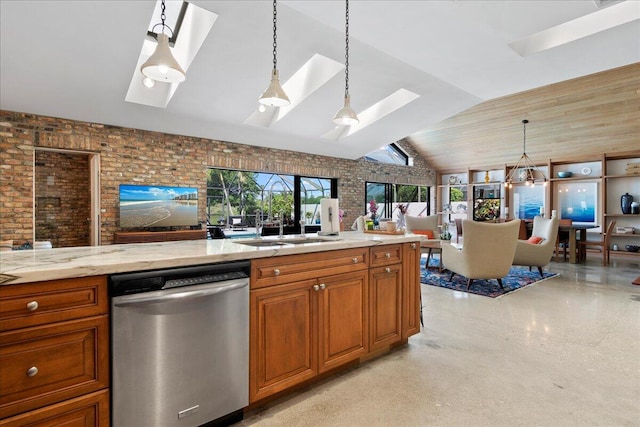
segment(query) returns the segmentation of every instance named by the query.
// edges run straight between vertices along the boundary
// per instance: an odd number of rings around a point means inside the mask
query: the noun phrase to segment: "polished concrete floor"
[[[610,267],[601,267],[601,258],[589,258],[586,264],[552,263],[547,268],[561,275],[496,299],[422,285],[425,325],[421,333],[410,338],[409,344],[390,354],[366,363],[248,414],[238,426],[621,426],[640,426],[640,287],[630,284],[640,273],[640,257],[613,257]]]

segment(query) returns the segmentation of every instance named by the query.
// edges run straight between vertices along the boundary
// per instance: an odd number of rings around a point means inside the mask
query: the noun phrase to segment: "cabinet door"
[[[405,339],[412,335],[420,332],[421,300],[420,277],[420,248],[419,243],[413,242],[404,244],[403,263],[402,294],[403,298],[402,321],[402,338]]]
[[[0,427],[21,427],[25,426],[38,427],[70,426],[85,427],[107,427],[110,425],[109,418],[109,390],[103,390],[98,392],[85,395],[78,398],[72,399],[9,418],[0,421]]]
[[[328,370],[360,357],[368,351],[367,338],[368,327],[367,310],[367,271],[361,271],[348,274],[325,277],[319,279],[318,303],[320,372]]]
[[[313,290],[316,280],[308,280],[289,284],[282,285],[251,291],[250,306],[250,402],[256,401],[313,377],[317,374],[317,351],[315,333],[317,326],[317,319],[315,306],[317,302],[317,291]]]
[[[389,265],[389,266],[374,268],[370,270],[369,285],[369,298],[370,332],[370,347],[371,351],[386,347],[391,344],[400,341],[402,336],[402,320],[401,316],[402,308],[402,264]]]
[[[105,388],[109,386],[108,344],[109,340],[108,319],[106,315],[94,317],[0,333],[0,418],[14,415]]]

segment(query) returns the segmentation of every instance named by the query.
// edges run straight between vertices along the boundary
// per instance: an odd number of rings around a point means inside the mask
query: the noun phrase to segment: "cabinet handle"
[[[30,311],[32,312],[38,309],[39,305],[37,301],[32,301],[28,303],[27,303],[26,307],[28,311]]]
[[[385,256],[386,258],[390,258],[391,256],[391,254],[390,253],[386,253]]]
[[[391,271],[392,270],[388,267],[386,267],[385,270],[386,273],[390,273]]]
[[[325,289],[326,287],[327,286],[323,283],[319,285],[320,289]]]
[[[313,285],[314,292],[315,291],[319,291],[320,288],[319,285]]]
[[[415,243],[411,243],[411,249],[416,249],[416,244]]]
[[[274,274],[275,276],[279,276],[280,274],[280,270],[276,268],[275,270],[274,268]]]
[[[356,257],[355,256],[352,260],[354,264],[357,264],[358,262],[358,258]]]
[[[30,377],[34,377],[38,372],[38,368],[34,366],[34,367],[29,368],[27,371],[27,376]]]

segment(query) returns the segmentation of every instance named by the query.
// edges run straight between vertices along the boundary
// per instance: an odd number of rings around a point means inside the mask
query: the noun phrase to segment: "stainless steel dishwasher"
[[[248,405],[249,289],[249,262],[235,262],[112,275],[109,282],[111,301],[112,423],[114,427],[224,425],[242,419],[242,408]]]

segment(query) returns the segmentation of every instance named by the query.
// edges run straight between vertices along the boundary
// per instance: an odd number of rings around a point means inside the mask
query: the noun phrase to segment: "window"
[[[224,226],[231,224],[231,219],[241,218],[242,223],[254,228],[258,217],[264,224],[284,222],[291,232],[300,233],[300,220],[310,225],[318,218],[320,199],[324,197],[337,197],[337,179],[311,177],[303,177],[291,175],[209,168],[207,174],[207,201],[206,214],[210,224]]]
[[[365,155],[365,159],[369,161],[383,163],[403,165],[409,165],[409,157],[397,144],[393,143],[374,151],[369,153]]]
[[[424,216],[429,215],[430,209],[430,188],[425,186],[410,185],[404,184],[380,183],[366,182],[365,214],[370,214],[370,201],[374,199],[377,209],[376,217],[381,218],[385,218],[400,219],[400,211],[399,206],[403,205],[406,210],[405,213],[414,216]]]

